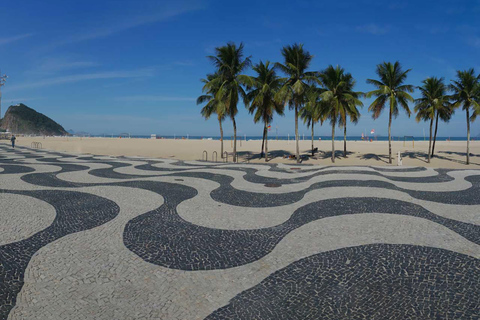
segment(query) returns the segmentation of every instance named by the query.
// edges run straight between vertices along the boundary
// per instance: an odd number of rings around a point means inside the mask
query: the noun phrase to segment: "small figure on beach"
[[[12,135],[11,139],[9,140],[11,140],[12,148],[15,148],[15,142],[16,138],[15,135]]]

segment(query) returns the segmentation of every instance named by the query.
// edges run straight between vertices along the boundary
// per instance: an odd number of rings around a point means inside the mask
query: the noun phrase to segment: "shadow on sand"
[[[359,159],[364,160],[372,160],[380,161],[387,164],[389,163],[388,160],[389,160],[388,155],[379,155],[371,153],[366,153],[368,154],[365,154],[358,156]]]
[[[317,156],[316,159],[330,159],[332,156],[332,152],[330,151],[319,151]],[[344,158],[344,154],[343,150],[335,150],[335,159],[339,159]],[[354,154],[353,152],[347,151],[347,159],[348,157],[348,156]]]
[[[312,149],[306,149],[301,151],[300,158],[301,156],[301,162],[307,162],[311,160],[323,160],[331,158],[332,152],[330,151],[316,150],[315,155],[312,156]],[[465,160],[454,159],[447,156],[443,156],[442,154],[449,155],[466,157],[466,153],[462,152],[439,151],[432,159],[435,158],[446,161],[449,161],[461,164],[466,164]],[[356,157],[361,160],[373,160],[387,164],[388,164],[388,155],[382,154],[367,153],[358,155]],[[281,158],[295,163],[295,159],[288,159],[288,157],[295,154],[285,150],[273,150],[268,152],[268,161],[272,160],[276,158]],[[238,152],[239,162],[254,160],[264,159],[264,157],[260,157],[260,152],[242,151]],[[406,151],[402,153],[402,157],[405,158],[415,159],[427,163],[427,153],[419,151]],[[340,159],[344,158],[343,154],[343,150],[335,150],[335,158]],[[470,157],[478,159],[480,155],[470,153]],[[347,158],[355,153],[347,150]],[[394,163],[396,160],[396,154],[392,154],[392,159]],[[480,163],[477,163],[470,161],[471,164],[476,165],[480,165]]]
[[[405,158],[416,159],[426,163],[428,163],[427,158],[427,154],[428,153],[424,152],[406,151],[404,152],[402,152],[402,157]],[[392,156],[393,158],[393,155]]]
[[[440,152],[434,154],[433,158],[441,159],[443,160],[450,161],[466,165],[466,152],[460,152],[442,151],[438,151]],[[442,154],[453,155],[462,156],[464,160],[453,159],[445,156],[439,155]],[[480,155],[477,155],[470,153],[470,158],[476,158],[480,157]],[[480,165],[480,163],[478,163],[470,161],[470,164],[479,165]]]
[[[237,152],[237,153],[239,157],[239,161],[241,161],[241,159],[248,160],[254,160],[263,159],[265,158],[261,156],[260,152],[240,151]],[[268,160],[271,160],[278,157],[282,158],[285,156],[287,157],[293,154],[288,151],[284,150],[274,150],[268,152]],[[300,156],[302,160],[303,161],[308,160],[308,156],[301,154]],[[295,161],[295,159],[291,159],[289,160]]]

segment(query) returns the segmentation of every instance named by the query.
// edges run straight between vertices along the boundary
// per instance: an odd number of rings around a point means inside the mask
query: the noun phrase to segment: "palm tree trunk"
[[[223,146],[223,134],[222,121],[223,120],[219,119],[220,132],[221,136],[220,143],[221,141],[221,158],[223,158],[224,149]]]
[[[266,130],[265,133],[265,162],[269,161],[268,160],[268,130]]]
[[[265,124],[263,132],[262,143],[262,147],[261,151],[260,158],[262,158],[264,151],[264,147],[266,132],[267,128],[266,130],[266,124]]]
[[[392,164],[392,158],[391,141],[391,131],[392,115],[392,111],[390,107],[389,120],[388,134],[389,144],[389,164]]]
[[[299,105],[295,104],[295,130],[296,148],[296,159],[297,163],[300,163],[299,144],[298,127],[298,106]]]
[[[438,127],[438,123],[439,115],[438,110],[437,112],[436,118],[435,131],[434,136],[432,149],[431,153],[431,157],[434,157],[434,152],[436,139]]]
[[[314,156],[314,124],[312,121],[311,125],[312,137],[312,156]]]
[[[234,117],[232,117],[234,132],[234,137],[233,154],[233,162],[236,162],[236,153],[237,137],[236,122]]]
[[[428,158],[428,163],[430,163],[431,158],[431,154],[432,138],[432,131],[433,123],[433,119],[432,117],[430,124],[430,134],[429,141]]]
[[[335,147],[334,143],[335,127],[335,122],[332,121],[332,155],[331,159],[334,164],[335,161]]]
[[[346,131],[347,133],[346,125],[346,121],[344,121],[344,156],[346,159],[347,155],[346,139]]]
[[[469,162],[469,149],[470,131],[470,121],[469,112],[469,108],[466,109],[467,123],[467,146],[466,163],[468,166]]]

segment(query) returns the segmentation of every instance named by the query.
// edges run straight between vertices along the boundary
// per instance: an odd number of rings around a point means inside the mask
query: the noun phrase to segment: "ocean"
[[[171,135],[157,135],[157,138],[174,139],[183,139],[200,140],[205,139],[220,140],[220,136],[193,136]],[[109,137],[118,138],[120,135],[123,138],[137,138],[148,139],[152,137],[149,135],[134,135],[123,134],[119,135],[89,135],[92,137]],[[392,136],[392,141],[412,141],[412,137],[416,141],[428,141],[429,137],[396,136]],[[269,141],[280,140],[295,140],[295,136],[276,136],[269,133],[268,138]],[[437,141],[466,141],[467,137],[443,137],[437,136]],[[236,140],[262,140],[262,136],[238,135]],[[367,136],[368,140],[372,139],[374,141],[388,141],[388,136]],[[362,136],[347,136],[347,141],[362,141]],[[314,136],[314,140],[318,141],[319,139],[324,140],[331,140],[331,136]],[[311,135],[300,135],[300,140],[311,140]],[[233,140],[233,135],[224,135],[224,141]],[[335,141],[343,141],[343,134],[335,137]],[[472,142],[474,140],[480,139],[479,137],[471,137]]]

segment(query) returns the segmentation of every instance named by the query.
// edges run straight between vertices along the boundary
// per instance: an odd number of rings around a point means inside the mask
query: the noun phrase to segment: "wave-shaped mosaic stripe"
[[[276,272],[256,286],[236,296],[230,303],[211,314],[207,319],[331,319],[370,319],[374,320],[395,319],[480,319],[480,260],[450,251],[435,248],[415,246],[377,244],[342,249],[318,254],[295,262],[283,269]]]
[[[148,190],[164,198],[162,205],[151,211],[140,213],[126,223],[123,232],[123,244],[138,257],[156,267],[182,271],[209,271],[224,272],[247,266],[270,255],[287,236],[311,223],[327,218],[379,213],[415,217],[445,228],[462,237],[473,246],[480,245],[480,225],[456,220],[454,214],[439,215],[418,204],[425,199],[436,205],[479,205],[480,172],[473,171],[414,168],[346,168],[303,166],[300,173],[295,169],[299,166],[269,165],[219,164],[136,158],[116,158],[86,155],[79,156],[27,149],[14,150],[0,145],[0,192],[33,197],[52,204],[58,215],[50,226],[26,239],[0,246],[0,319],[6,318],[16,302],[16,295],[22,289],[24,273],[31,258],[40,248],[68,234],[97,227],[115,218],[119,212],[119,206],[111,200],[77,191],[78,188],[93,187],[103,188],[118,187]],[[340,314],[349,319],[384,319],[389,317],[401,319],[474,319],[478,317],[480,268],[478,259],[445,249],[405,245],[375,244],[320,253],[298,261],[274,273],[252,288],[238,295],[227,305],[213,312],[209,319],[314,319],[338,319]],[[189,222],[178,214],[178,206],[188,200],[206,197],[205,191],[200,197],[197,187],[188,186],[194,181],[206,181],[219,186],[210,189],[210,206],[199,210],[224,210],[213,206],[224,204],[237,207],[259,208],[259,215],[266,208],[286,206],[298,203],[280,224],[243,230],[206,227]],[[360,197],[341,197],[316,201],[313,196],[303,201],[305,195],[340,187],[387,189],[410,196],[408,201],[370,196]],[[423,191],[417,186],[433,186]],[[2,176],[9,185],[2,185]],[[446,189],[439,193],[435,188]],[[412,204],[412,198],[420,201]],[[74,180],[81,175],[83,180]]]
[[[319,188],[335,186],[350,186],[379,187],[406,192],[414,198],[443,203],[472,205],[480,203],[480,199],[477,195],[480,182],[480,175],[476,173],[459,179],[471,187],[453,191],[435,192],[416,190],[397,186],[397,181],[411,183],[414,189],[416,183],[422,184],[433,183],[452,182],[454,178],[448,173],[463,172],[452,170],[436,170],[437,175],[417,177],[408,175],[420,171],[415,168],[407,169],[406,176],[393,176],[385,175],[377,168],[369,168],[368,172],[357,169],[352,171],[336,170],[328,167],[309,176],[295,177],[291,179],[276,179],[257,175],[256,170],[243,166],[238,167],[231,165],[226,167],[218,165],[214,166],[207,166],[201,169],[187,169],[169,173],[172,169],[168,169],[162,176],[170,175],[208,179],[218,182],[222,187],[212,192],[212,197],[221,202],[241,206],[262,206],[266,203],[279,206],[295,202],[302,198],[306,192]],[[359,174],[370,178],[357,181],[354,176],[351,180],[332,180],[317,182],[313,181],[308,187],[283,195],[271,194],[265,194],[254,193],[232,187],[233,177],[224,171],[226,170],[231,172],[238,171],[243,172],[242,179],[247,182],[261,185],[265,184],[292,185],[311,180],[317,177],[342,173],[348,175]],[[120,161],[107,161],[96,158],[95,162],[111,166],[107,168],[89,170],[89,174],[102,178],[127,180],[148,178],[156,175],[118,173],[117,168],[133,167],[132,163],[124,163]],[[51,186],[54,173],[21,177],[26,181],[38,185]],[[60,166],[67,164],[58,160],[54,162],[44,162]],[[80,185],[76,184],[63,183],[64,187],[74,187]],[[94,160],[92,156],[78,158],[85,160]],[[232,193],[236,193],[237,197],[227,197]],[[79,171],[80,169],[74,170],[69,168],[69,171]],[[63,169],[57,173],[67,172]],[[272,170],[275,166],[271,166],[268,170]],[[146,165],[137,165],[136,168]],[[383,179],[379,181],[376,176]],[[172,162],[167,164],[172,166]],[[215,168],[219,169],[215,173]]]
[[[438,216],[419,206],[406,202],[388,199],[368,198],[346,198],[325,200],[309,204],[296,210],[287,221],[277,226],[255,230],[228,230],[205,228],[186,222],[177,215],[175,209],[179,202],[190,196],[194,196],[195,190],[182,189],[175,185],[158,185],[142,186],[140,182],[136,187],[146,187],[150,190],[162,194],[165,199],[165,204],[156,210],[144,214],[132,220],[126,225],[124,235],[124,242],[127,247],[148,262],[171,268],[186,270],[201,270],[222,269],[235,267],[255,261],[270,253],[277,244],[290,232],[310,222],[329,217],[341,215],[376,212],[413,216],[423,218],[446,227],[475,243],[480,245],[480,226],[453,220]],[[192,250],[196,255],[191,255]]]
[[[56,211],[56,218],[50,226],[26,239],[0,246],[0,319],[6,319],[11,309],[15,304],[17,295],[23,285],[24,272],[32,256],[42,247],[56,240],[69,234],[93,228],[113,219],[119,213],[119,207],[112,201],[96,196],[79,192],[54,190],[19,191],[0,189],[0,193],[8,193],[33,197],[46,202],[53,206]],[[34,215],[35,211],[30,213]]]

